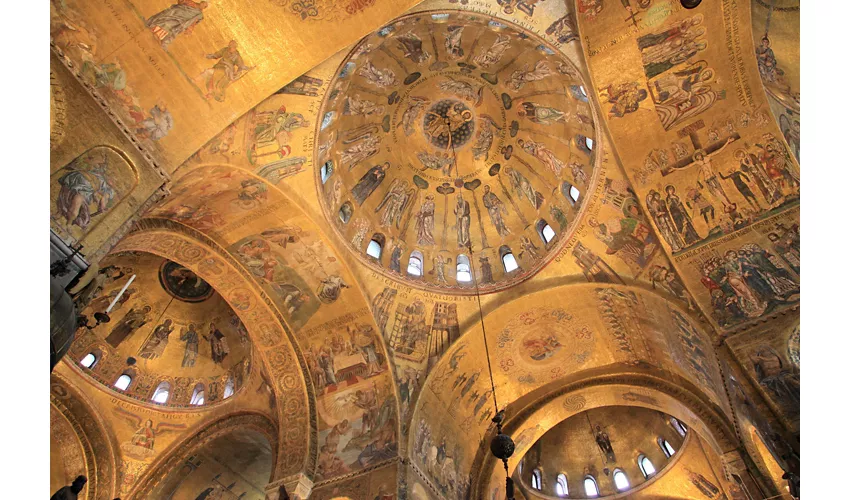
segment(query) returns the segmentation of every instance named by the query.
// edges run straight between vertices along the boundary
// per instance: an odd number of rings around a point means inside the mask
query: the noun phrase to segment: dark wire
[[[476,295],[479,312],[479,316],[484,340],[485,353],[488,367],[488,373],[491,384],[491,389],[496,415],[499,412],[493,375],[487,339],[486,331],[481,303],[479,285],[476,276],[474,264],[474,253],[472,247],[471,235],[467,246],[470,257],[470,266],[472,273],[472,278],[475,285]],[[449,130],[449,135],[448,140],[452,150],[457,178],[460,179],[459,166],[452,136],[451,121],[446,117],[446,123]],[[463,186],[460,186],[460,193],[461,200],[463,200]],[[506,468],[507,471],[507,464],[505,464]]]

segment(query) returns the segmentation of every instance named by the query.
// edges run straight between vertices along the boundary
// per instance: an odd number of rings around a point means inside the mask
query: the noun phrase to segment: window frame
[[[586,498],[597,498],[600,496],[600,492],[596,478],[589,474],[584,477],[583,485],[585,492]],[[595,489],[595,494],[591,494],[591,493],[587,491],[587,482],[590,481],[593,485],[594,491]]]
[[[198,383],[195,387],[192,394],[189,404],[193,406],[203,406],[205,403],[205,389],[203,383]],[[200,399],[200,402],[197,400]]]
[[[655,467],[651,460],[644,454],[639,454],[637,461],[639,468],[645,479],[649,479],[655,475],[659,471]],[[653,470],[651,473],[648,473],[644,464],[644,460],[649,463]]]
[[[157,386],[151,398],[151,402],[158,404],[166,404],[171,396],[170,392],[171,386],[168,381],[161,381]],[[165,395],[164,399],[160,402],[157,398],[164,393]]]
[[[383,255],[384,239],[380,234],[376,233],[370,240],[365,251],[367,256],[372,258],[376,260],[380,260],[381,256]],[[370,253],[370,249],[373,248],[373,244],[378,247],[377,256]]]
[[[423,253],[415,249],[410,255],[408,259],[407,271],[407,275],[419,278],[424,275],[424,258]],[[414,261],[418,261],[418,266],[412,266],[419,271],[417,273],[411,273],[411,266]]]
[[[324,185],[334,172],[333,160],[329,158],[320,168],[320,175],[322,184]]]
[[[456,278],[457,282],[463,284],[472,283],[473,279],[471,263],[469,257],[464,254],[459,254],[456,258]],[[464,273],[470,277],[467,279],[461,279],[461,273]],[[465,271],[460,270],[462,265],[466,267]]]
[[[231,397],[235,394],[235,383],[233,377],[231,376],[226,381],[222,395],[223,395],[222,399],[227,399]]]
[[[669,441],[662,437],[659,437],[657,441],[659,446],[664,454],[668,459],[673,457],[677,451],[677,450],[673,448],[672,444],[669,443]]]
[[[631,484],[627,475],[621,468],[615,468],[611,475],[613,484],[614,482],[615,489],[619,492],[623,492],[631,489]],[[617,478],[619,473],[625,481],[625,487],[620,487],[617,483]]]
[[[542,474],[539,468],[535,468],[532,472],[531,479],[531,485],[532,489],[534,489],[538,491],[542,491]],[[536,481],[536,486],[535,484]]]
[[[133,382],[133,375],[126,373],[122,373],[115,381],[113,384],[113,388],[118,390],[122,392],[126,392],[129,388]],[[128,380],[127,384],[123,388],[119,387],[119,383],[125,376]]]
[[[568,481],[565,473],[559,472],[556,478],[556,489],[555,487],[556,496],[563,498],[567,498],[569,494]],[[563,493],[558,491],[559,487],[563,489]]]
[[[100,356],[96,353],[92,351],[87,353],[82,359],[80,359],[79,363],[82,367],[90,370],[94,368],[97,364],[99,362]],[[94,359],[87,366],[84,362],[90,355]]]

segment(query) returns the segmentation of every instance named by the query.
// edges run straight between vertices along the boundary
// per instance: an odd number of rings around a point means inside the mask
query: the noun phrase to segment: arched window
[[[599,492],[596,479],[589,475],[584,478],[584,485],[585,493],[588,498],[595,498],[599,496]]]
[[[329,126],[330,126],[333,121],[335,116],[335,112],[333,111],[328,111],[324,116],[321,123],[320,130],[324,130]]]
[[[676,452],[676,451],[669,442],[665,439],[658,437],[658,443],[667,458],[672,457]]]
[[[118,378],[114,384],[114,387],[122,391],[126,391],[130,385],[132,381],[132,377],[127,374],[122,374]]]
[[[170,392],[170,383],[163,381],[157,387],[151,399],[155,403],[163,404],[167,402]]]
[[[423,257],[421,252],[417,251],[413,251],[409,258],[407,269],[407,273],[412,276],[422,276],[423,272]]]
[[[84,356],[80,362],[80,365],[84,367],[89,369],[93,368],[96,364],[98,360],[97,356],[91,352]]]
[[[569,198],[572,202],[574,204],[578,202],[580,196],[580,192],[579,189],[572,185],[571,185],[569,189]]]
[[[189,404],[198,406],[203,405],[205,401],[204,392],[204,385],[200,383],[196,385]]]
[[[613,478],[615,486],[618,491],[624,491],[629,489],[630,485],[629,481],[626,475],[623,471],[619,469],[615,469],[613,473]]]
[[[580,192],[578,188],[568,182],[564,181],[560,185],[562,195],[567,199],[571,206],[575,206],[578,201],[580,196]]]
[[[353,207],[350,201],[347,201],[341,205],[339,210],[338,215],[343,224],[347,224],[351,217],[353,213]]]
[[[557,476],[557,480],[555,490],[556,488],[556,494],[561,497],[566,497],[568,494],[568,485],[566,475],[560,472]]]
[[[366,251],[367,255],[376,259],[380,259],[382,252],[383,246],[385,239],[382,234],[374,234],[367,247]]]
[[[556,234],[554,230],[546,221],[542,219],[538,221],[536,226],[538,234],[544,243],[547,244],[555,238]]]
[[[583,96],[587,97],[587,94],[585,88],[581,85],[578,86],[580,92]]]
[[[649,458],[642,454],[638,458],[638,464],[641,471],[645,478],[648,478],[655,474],[656,470]]]
[[[542,489],[542,477],[541,473],[539,469],[533,469],[531,479],[531,484],[532,488],[538,490],[538,491]]]
[[[588,137],[585,137],[585,144],[590,151],[592,151],[594,146],[594,140]]]
[[[500,249],[500,255],[502,263],[506,273],[509,273],[519,268],[518,264],[515,257],[508,246],[502,246]]]
[[[327,160],[322,166],[320,170],[322,183],[324,184],[330,177],[334,170],[333,164],[333,160]]]
[[[229,377],[226,383],[223,394],[223,398],[226,399],[230,397],[234,394],[234,381],[232,377]]]
[[[687,432],[687,428],[684,424],[674,417],[670,417],[670,423],[679,434],[684,438]]]
[[[457,282],[470,282],[472,279],[470,264],[469,258],[462,254],[457,256],[456,276]]]

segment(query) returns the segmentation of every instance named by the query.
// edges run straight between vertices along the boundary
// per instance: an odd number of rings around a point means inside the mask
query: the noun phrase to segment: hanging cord
[[[473,281],[475,288],[480,320],[484,341],[485,352],[488,368],[488,373],[491,384],[491,390],[496,414],[500,413],[499,412],[494,381],[484,320],[481,302],[479,285],[476,276],[474,261],[474,253],[472,247],[471,235],[467,242],[467,247],[470,258],[470,267]],[[449,145],[452,151],[453,161],[455,168],[456,179],[461,179],[459,171],[459,166],[452,136],[451,121],[447,116],[445,122],[449,131],[448,138]],[[459,187],[461,200],[464,200],[463,195],[463,185]],[[501,424],[498,425],[501,434]],[[505,465],[507,471],[507,463]]]

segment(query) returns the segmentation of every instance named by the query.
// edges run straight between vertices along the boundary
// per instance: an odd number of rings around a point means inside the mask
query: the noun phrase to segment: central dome
[[[404,17],[362,40],[341,65],[322,106],[316,165],[324,213],[359,259],[373,269],[407,285],[445,293],[474,294],[476,281],[482,294],[503,289],[536,274],[565,244],[586,192],[592,192],[594,125],[580,77],[570,62],[531,33],[486,16],[454,12],[430,12]]]

